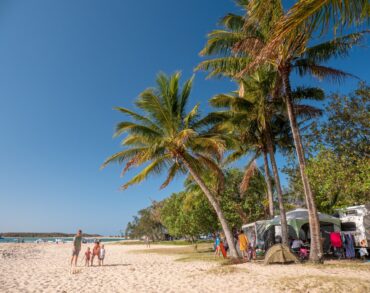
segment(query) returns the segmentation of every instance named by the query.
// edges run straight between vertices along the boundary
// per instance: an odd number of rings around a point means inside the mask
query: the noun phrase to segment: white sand
[[[218,263],[206,262],[186,262],[174,261],[180,256],[172,255],[163,255],[148,253],[136,253],[132,251],[145,249],[144,246],[105,245],[106,249],[106,267],[83,267],[81,263],[76,274],[71,274],[69,265],[71,249],[71,244],[0,244],[0,292],[128,292],[265,292],[370,292],[370,270],[368,264],[364,264],[363,269],[322,267],[315,267],[307,265],[290,265],[286,266],[276,265],[268,266],[248,263],[235,266],[221,267]]]

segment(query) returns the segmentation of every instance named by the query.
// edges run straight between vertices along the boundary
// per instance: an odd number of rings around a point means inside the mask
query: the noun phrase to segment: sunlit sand
[[[149,251],[144,245],[124,245],[106,244],[106,266],[83,267],[82,262],[82,254],[75,272],[71,275],[69,263],[71,251],[71,244],[0,244],[0,292],[226,292],[347,292],[370,292],[370,268],[369,264],[341,262],[323,266],[301,265],[274,265],[266,266],[260,263],[250,263],[228,266],[222,266],[219,262],[207,261],[178,261],[181,255],[163,253],[172,246],[160,246],[162,253],[145,253],[159,248],[154,244]],[[83,244],[82,253],[88,245]]]

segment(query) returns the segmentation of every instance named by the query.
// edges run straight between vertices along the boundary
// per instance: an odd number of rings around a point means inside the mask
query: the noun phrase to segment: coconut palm
[[[255,71],[251,76],[247,76],[240,81],[243,86],[243,96],[239,96],[239,93],[235,95],[218,95],[210,100],[211,104],[219,108],[226,107],[230,109],[231,118],[224,127],[230,123],[236,128],[244,128],[244,134],[257,136],[262,143],[262,149],[268,152],[270,157],[278,200],[281,219],[282,235],[283,243],[287,245],[288,241],[287,225],[284,205],[283,202],[283,195],[275,157],[270,123],[269,121],[272,117],[273,107],[269,100],[269,96],[273,89],[275,74],[266,70],[264,71]],[[249,178],[249,170],[247,167],[246,172],[246,178]],[[245,186],[244,179],[241,186]],[[273,201],[270,197],[269,202]]]
[[[293,31],[294,39],[290,39],[292,35],[288,38],[281,42],[276,44],[273,50],[269,50],[269,43],[270,39],[260,48],[258,52],[250,45],[248,39],[243,45],[243,40],[238,46],[238,48],[247,52],[255,57],[253,64],[245,69],[246,72],[255,66],[259,66],[267,63],[274,66],[279,73],[284,93],[284,98],[291,127],[302,181],[305,195],[307,209],[309,214],[311,242],[310,259],[315,262],[320,262],[323,256],[322,247],[320,237],[320,227],[314,194],[312,192],[308,177],[305,170],[305,156],[298,125],[293,101],[292,91],[290,83],[290,74],[294,69],[299,75],[310,74],[321,79],[326,78],[337,81],[340,81],[350,75],[342,71],[321,65],[322,63],[333,57],[348,55],[349,49],[360,42],[365,32],[351,34],[311,47],[306,46],[310,40],[312,31],[307,28],[300,28]],[[258,0],[249,2],[249,13],[253,16],[253,22],[249,20],[252,26],[256,22],[265,20],[263,16],[264,5],[268,2],[277,2],[274,0],[262,2]],[[270,28],[273,32],[278,21]],[[284,18],[283,14],[280,19]]]
[[[153,174],[158,174],[167,170],[168,174],[166,179],[161,188],[166,187],[177,174],[189,172],[206,196],[217,215],[228,242],[232,258],[238,256],[236,251],[232,235],[219,204],[214,195],[205,183],[201,175],[207,167],[209,172],[220,172],[214,159],[221,157],[225,147],[224,141],[218,136],[202,130],[196,123],[199,118],[198,105],[194,106],[191,111],[185,112],[192,86],[192,79],[186,81],[180,89],[180,72],[168,77],[164,73],[157,76],[157,87],[144,90],[137,99],[136,105],[143,114],[121,107],[115,109],[132,118],[132,121],[126,120],[117,124],[115,136],[128,134],[122,142],[124,149],[114,154],[105,161],[102,168],[111,163],[124,164],[123,174],[133,167],[145,166],[138,174],[122,186],[123,189],[144,180]]]
[[[206,45],[202,52],[203,55],[222,55],[220,57],[202,62],[198,68],[212,71],[210,75],[221,75],[225,71],[227,76],[233,75],[237,81],[246,74],[252,72],[262,65],[271,64],[279,74],[279,82],[283,89],[284,98],[291,127],[297,154],[309,214],[311,234],[311,247],[310,260],[315,261],[320,261],[323,254],[320,239],[318,215],[314,199],[305,170],[305,159],[297,121],[294,111],[294,107],[289,77],[293,69],[302,75],[308,73],[319,78],[329,78],[338,81],[349,75],[344,72],[320,64],[332,57],[345,56],[353,46],[361,41],[365,32],[356,33],[336,38],[331,41],[308,48],[307,44],[311,35],[308,29],[295,30],[294,42],[283,42],[272,50],[268,50],[268,46],[277,23],[284,17],[282,3],[278,0],[271,0],[263,1],[255,0],[253,1],[243,1],[244,7],[248,12],[243,16],[233,15],[223,19],[225,29],[212,32]],[[239,73],[235,74],[241,67],[245,67]]]
[[[250,76],[246,76],[242,81],[244,92],[244,96],[240,97],[239,93],[225,94],[215,96],[210,101],[213,106],[220,108],[227,108],[223,111],[209,114],[205,119],[209,122],[217,123],[216,126],[217,130],[227,130],[228,134],[235,137],[237,149],[228,158],[234,160],[254,151],[256,157],[263,153],[266,178],[266,184],[270,183],[267,153],[269,154],[273,172],[281,219],[283,244],[288,244],[288,237],[283,196],[275,154],[276,146],[285,149],[291,147],[293,143],[290,134],[289,124],[284,113],[284,108],[280,100],[272,97],[276,75],[276,73],[266,70],[258,70]],[[324,98],[323,90],[315,88],[298,88],[294,93],[294,97],[297,102],[295,106],[295,113],[306,121],[321,114],[320,110],[311,106],[299,104],[298,101],[304,99],[311,99],[320,100]],[[245,178],[249,178],[250,171],[247,167],[245,174]],[[269,193],[270,209],[272,209],[272,194]],[[245,179],[242,183],[245,191]],[[250,168],[255,168],[252,163]]]

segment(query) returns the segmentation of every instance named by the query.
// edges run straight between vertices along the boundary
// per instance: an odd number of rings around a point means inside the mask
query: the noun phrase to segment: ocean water
[[[73,237],[49,237],[45,238],[29,237],[3,237],[5,238],[0,238],[0,243],[34,243],[38,240],[41,239],[43,242],[48,243],[46,242],[51,242],[55,243],[57,239],[61,240],[64,242],[71,242],[73,239]],[[119,241],[126,240],[123,238],[107,238],[101,237],[103,238],[98,237],[100,238],[82,238],[88,243],[93,243],[95,239],[97,239],[102,242],[106,242]]]

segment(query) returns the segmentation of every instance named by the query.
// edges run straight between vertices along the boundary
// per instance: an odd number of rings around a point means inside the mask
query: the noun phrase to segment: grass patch
[[[123,241],[112,243],[114,245],[123,245],[127,246],[132,245],[143,245],[145,244],[144,241],[134,240],[136,241],[131,241],[123,240]]]
[[[235,273],[243,272],[247,273],[249,271],[246,269],[244,269],[233,266],[218,266],[216,267],[211,269],[206,272],[208,273],[218,275],[232,274]]]
[[[279,279],[274,282],[274,286],[280,290],[292,292],[334,292],[370,292],[370,281],[362,279],[356,278],[350,278],[331,276],[320,276],[306,275],[308,276],[292,277],[284,277]]]
[[[184,240],[175,240],[171,241],[163,241],[151,242],[150,244],[151,246],[160,245],[169,245],[188,246],[192,246],[194,245],[192,242]],[[120,245],[143,245],[147,244],[143,241],[139,240],[133,240],[131,241],[123,241],[115,243],[115,244]],[[198,245],[206,243],[207,244],[213,243],[213,241],[211,240],[201,240],[196,243]]]
[[[132,251],[132,253],[152,253],[166,255],[175,255],[179,257],[175,261],[187,262],[198,261],[218,262],[221,264],[226,264],[230,260],[226,259],[226,260],[221,257],[214,257],[213,247],[213,243],[198,243],[196,251],[193,245],[189,245],[176,247],[156,248],[145,249]]]

